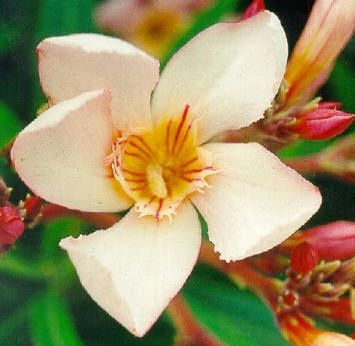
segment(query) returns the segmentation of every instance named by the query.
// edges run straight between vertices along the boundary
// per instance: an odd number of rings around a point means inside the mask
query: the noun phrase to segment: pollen
[[[170,219],[174,214],[177,207],[183,200],[196,191],[201,191],[204,187],[208,186],[205,180],[205,176],[216,173],[212,166],[206,165],[201,158],[199,152],[196,133],[197,127],[195,120],[189,117],[189,108],[187,104],[180,116],[162,120],[150,131],[124,136],[124,134],[117,139],[113,146],[113,151],[109,158],[114,175],[128,195],[135,200],[135,207],[140,216],[152,215],[158,219],[166,216]]]

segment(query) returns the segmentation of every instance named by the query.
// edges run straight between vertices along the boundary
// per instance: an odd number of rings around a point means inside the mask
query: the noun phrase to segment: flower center
[[[128,195],[136,201],[136,209],[141,216],[152,215],[159,219],[166,216],[170,219],[178,205],[190,194],[207,186],[205,176],[216,173],[212,167],[204,164],[197,146],[195,121],[189,119],[188,112],[190,107],[186,106],[182,115],[178,117],[161,121],[150,131],[118,138],[113,146],[113,152],[110,157],[115,178],[118,180]]]

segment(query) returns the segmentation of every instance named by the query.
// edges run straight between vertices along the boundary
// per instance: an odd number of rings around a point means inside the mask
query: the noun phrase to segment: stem
[[[238,283],[242,282],[243,284],[256,293],[271,307],[273,311],[276,311],[278,302],[278,297],[281,292],[281,284],[279,280],[269,278],[254,270],[254,268],[245,261],[238,261],[227,263],[220,260],[210,244],[205,241],[202,245],[199,259],[204,262],[224,272],[234,281]]]
[[[44,205],[41,212],[42,216],[41,221],[48,222],[54,219],[65,216],[73,216],[78,217],[86,221],[99,228],[106,228],[110,227],[114,224],[119,221],[120,217],[116,215],[108,213],[103,213],[83,212],[75,210],[68,209],[64,207],[54,204],[49,203]]]
[[[290,167],[302,174],[309,174],[324,173],[324,171],[322,167],[321,167],[319,163],[319,159],[318,155],[311,155],[313,156],[302,157],[289,159],[284,161],[285,164]]]
[[[181,295],[177,295],[170,303],[168,308],[168,312],[177,330],[177,334],[174,342],[175,346],[217,346],[222,345],[210,335],[199,324]]]

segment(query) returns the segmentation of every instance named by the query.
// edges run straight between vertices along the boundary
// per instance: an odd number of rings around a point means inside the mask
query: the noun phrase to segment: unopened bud
[[[292,345],[299,346],[355,346],[355,341],[346,335],[325,330],[321,330],[315,327],[313,321],[304,315],[296,312],[294,313],[289,313],[279,321],[282,331],[285,336],[292,344]]]
[[[292,253],[291,258],[291,269],[296,273],[304,275],[311,271],[319,262],[319,256],[317,251],[310,243],[304,242],[296,246],[296,247]]]
[[[17,209],[11,206],[5,206],[0,208],[0,245],[12,245],[22,234],[24,230],[24,224]]]
[[[253,0],[246,10],[245,11],[242,16],[242,20],[248,19],[249,18],[255,15],[261,11],[265,10],[265,7],[264,0]]]
[[[344,132],[351,124],[355,117],[355,115],[335,109],[339,105],[336,103],[328,102],[326,103],[320,103],[317,108],[314,109],[305,113],[301,113],[298,117],[295,122],[290,125],[291,132],[297,133],[301,138],[311,140],[323,140],[332,138]]]
[[[281,245],[282,250],[291,251],[298,245],[303,242],[306,242],[314,247],[317,251],[320,259],[329,261],[340,260],[344,260],[353,256],[355,256],[355,222],[347,221],[337,221],[324,225],[318,226],[302,232],[298,232],[288,239],[285,243]]]

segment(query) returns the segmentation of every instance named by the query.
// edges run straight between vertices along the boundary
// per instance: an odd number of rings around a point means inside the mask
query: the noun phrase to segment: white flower
[[[197,208],[206,220],[210,239],[225,261],[241,259],[269,249],[285,239],[307,221],[320,206],[321,198],[317,189],[295,172],[285,166],[272,154],[258,144],[204,143],[225,130],[243,127],[261,118],[276,94],[284,74],[287,57],[287,40],[278,18],[272,13],[264,12],[248,20],[238,23],[217,24],[198,35],[177,53],[167,65],[150,100],[150,95],[158,80],[159,70],[158,62],[141,51],[120,40],[92,34],[83,34],[45,39],[38,47],[41,85],[53,106],[22,131],[13,146],[12,157],[15,168],[26,184],[38,195],[51,202],[78,210],[116,212],[135,205],[122,220],[108,230],[101,230],[87,236],[63,239],[60,244],[68,253],[77,270],[81,282],[93,299],[114,318],[139,337],[145,334],[186,280],[197,260],[201,239]]]

